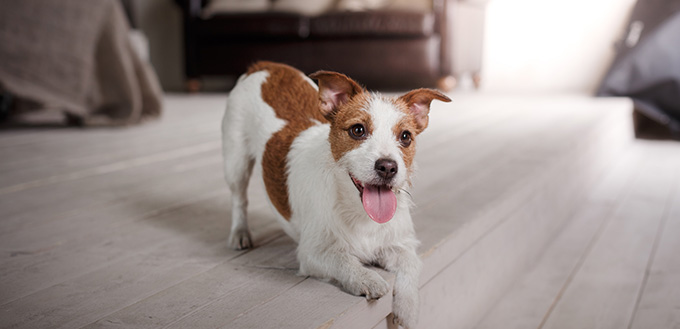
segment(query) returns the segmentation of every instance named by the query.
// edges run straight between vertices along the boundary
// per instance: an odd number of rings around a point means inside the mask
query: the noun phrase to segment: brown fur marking
[[[417,125],[418,131],[415,133],[418,134],[424,130],[428,126],[429,120],[429,109],[432,100],[436,99],[445,102],[451,102],[450,98],[436,90],[424,88],[420,88],[411,91],[399,97],[399,100],[404,102],[407,106],[406,107],[413,116]]]
[[[353,97],[343,106],[337,112],[334,117],[329,136],[332,154],[335,160],[337,161],[348,152],[360,146],[363,140],[356,140],[349,135],[350,128],[356,124],[364,124],[367,137],[371,135],[373,130],[371,117],[369,113],[363,109],[368,109],[370,99],[368,93],[362,92]]]
[[[412,172],[412,165],[415,154],[415,137],[423,131],[428,126],[429,120],[429,109],[432,100],[436,99],[445,102],[452,101],[445,95],[436,90],[422,88],[411,91],[392,101],[397,108],[407,115],[394,130],[395,134],[399,139],[402,131],[407,130],[412,133],[412,141],[410,146],[406,148],[402,147],[402,155],[409,172]],[[420,108],[420,112],[413,108],[414,104],[419,104]]]
[[[394,137],[395,135],[399,143],[401,135],[404,131],[409,131],[411,134],[411,144],[407,147],[401,147],[402,157],[409,173],[413,172],[412,166],[415,155],[416,147],[416,137],[418,133],[417,123],[412,113],[408,110],[408,106],[399,99],[393,99],[391,100],[395,107],[405,114],[403,118],[393,129]]]
[[[277,117],[286,121],[286,125],[269,139],[265,147],[262,162],[265,187],[271,201],[276,209],[285,219],[290,220],[291,214],[288,191],[287,176],[287,157],[294,139],[303,131],[314,125],[313,119],[323,123],[327,122],[320,111],[319,106],[318,93],[307,80],[303,79],[303,73],[292,67],[282,64],[267,62],[257,62],[248,69],[248,74],[264,70],[269,71],[269,76],[261,88],[262,97],[265,102],[273,108]]]

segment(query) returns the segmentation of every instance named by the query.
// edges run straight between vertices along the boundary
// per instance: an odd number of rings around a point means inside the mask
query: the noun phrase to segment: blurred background
[[[615,55],[615,42],[622,37],[635,2],[631,0],[481,0],[433,1],[439,5],[436,14],[444,17],[450,29],[449,40],[440,41],[451,48],[448,60],[459,65],[449,68],[450,73],[464,75],[479,72],[483,81],[480,85],[481,90],[497,92],[571,92],[594,93]],[[142,1],[129,1],[138,26],[148,38],[152,62],[157,69],[159,78],[166,91],[183,91],[184,86],[183,10],[170,0],[146,0]],[[400,8],[412,12],[428,12],[433,6],[432,0],[399,1],[325,1],[332,3],[362,3],[367,13]],[[259,1],[217,1],[201,9],[197,16],[204,17],[204,11],[225,2],[222,13],[239,11],[238,4],[242,5],[241,11],[271,12],[277,7],[263,0],[259,8],[251,4]],[[371,27],[370,17],[359,16],[354,23],[347,18],[346,25]],[[308,5],[303,1],[287,1],[300,4],[297,13],[304,14]],[[246,27],[230,26],[232,34],[241,31],[246,36]],[[273,46],[268,54],[263,51],[263,57],[277,57],[276,50]],[[239,54],[230,52],[220,59],[227,62]],[[358,62],[368,60],[363,56],[346,60]],[[415,28],[426,30],[435,28],[419,25]],[[259,24],[267,24],[266,18],[259,17]],[[362,33],[373,35],[378,33],[368,29]],[[299,57],[319,55],[301,52]],[[218,20],[219,12],[212,11],[214,20]],[[444,2],[450,12],[442,13]],[[397,48],[390,50],[401,53],[407,50]],[[183,1],[183,5],[186,9],[192,1]],[[375,19],[376,28],[384,27]],[[331,14],[335,9],[331,6],[327,11]],[[404,25],[411,23],[404,17]],[[339,31],[344,27],[334,25]],[[357,37],[348,33],[348,37]]]
[[[92,2],[31,0],[18,2],[3,0],[0,27],[0,58],[1,118],[6,118],[44,108],[61,109],[71,124],[126,124],[160,114],[162,92],[228,92],[237,77],[256,60],[271,60],[291,64],[308,74],[321,69],[344,72],[373,90],[398,91],[419,87],[437,87],[445,91],[479,91],[491,93],[547,94],[570,93],[606,96],[632,96],[640,117],[662,125],[678,138],[680,131],[679,79],[677,17],[679,0],[668,0],[384,0],[113,0]]]
[[[19,3],[3,0],[0,27],[2,42],[0,77],[3,119],[39,108],[62,109],[70,123],[90,125],[133,122],[160,114],[162,92],[228,92],[237,77],[258,59],[289,63],[308,74],[320,69],[341,71],[373,90],[398,91],[419,87],[437,87],[447,92],[476,90],[491,93],[530,94],[571,93],[606,96],[632,96],[640,118],[661,124],[678,138],[680,131],[679,71],[678,0],[370,0],[114,0],[93,2],[28,0]]]

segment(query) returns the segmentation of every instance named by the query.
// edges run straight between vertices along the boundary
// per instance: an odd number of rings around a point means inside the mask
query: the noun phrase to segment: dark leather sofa
[[[454,76],[464,71],[472,73],[478,83],[481,60],[458,70],[454,67],[453,48],[456,44],[453,21],[460,7],[466,3],[459,0],[433,0],[433,11],[424,13],[400,11],[332,12],[313,17],[288,13],[267,12],[261,13],[218,14],[207,18],[201,16],[202,9],[206,4],[206,0],[177,0],[184,12],[185,68],[188,89],[194,91],[200,88],[200,78],[208,76],[237,76],[243,73],[250,64],[258,60],[269,60],[287,63],[298,68],[308,74],[320,69],[337,71],[347,74],[372,89],[397,89],[421,87],[437,87],[447,90],[456,85]],[[483,15],[477,15],[479,19],[474,19],[469,33],[482,35]],[[472,57],[481,57],[481,41],[476,49],[469,49]],[[459,12],[466,13],[469,9],[462,8]],[[476,5],[467,3],[468,7]]]

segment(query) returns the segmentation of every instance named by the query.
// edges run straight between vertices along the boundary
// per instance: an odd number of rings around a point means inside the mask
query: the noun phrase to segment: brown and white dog
[[[318,81],[318,86],[301,72],[289,66],[268,62],[260,62],[255,64],[241,77],[229,96],[222,127],[225,178],[232,192],[232,225],[229,243],[233,248],[241,249],[253,247],[246,219],[247,187],[253,166],[260,167],[268,197],[285,232],[298,242],[297,254],[300,265],[299,273],[338,283],[350,293],[376,299],[389,292],[388,283],[376,272],[364,265],[378,265],[396,274],[393,307],[395,322],[406,327],[414,327],[418,313],[418,287],[421,262],[416,252],[419,243],[415,236],[409,209],[410,201],[405,192],[410,185],[410,177],[414,169],[415,137],[427,127],[430,102],[434,99],[449,102],[449,98],[437,91],[429,89],[417,89],[395,99],[367,92],[354,81],[341,73],[321,71],[309,76]]]

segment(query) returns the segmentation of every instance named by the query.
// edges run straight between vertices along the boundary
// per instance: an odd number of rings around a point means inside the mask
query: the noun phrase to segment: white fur
[[[347,153],[337,162],[333,159],[328,138],[330,125],[318,123],[299,134],[295,139],[287,156],[289,201],[292,215],[289,222],[277,213],[284,230],[299,243],[297,251],[301,275],[310,275],[324,280],[336,282],[351,294],[364,295],[370,299],[379,298],[389,291],[388,283],[379,275],[364,265],[377,264],[396,274],[393,308],[396,322],[412,328],[418,313],[418,286],[421,263],[416,251],[417,245],[409,209],[410,201],[405,193],[397,191],[398,206],[395,216],[387,223],[379,224],[371,220],[363,209],[359,193],[349,177],[349,173],[363,182],[370,182],[375,176],[374,163],[381,158],[389,158],[398,162],[399,170],[394,180],[394,190],[407,187],[408,175],[393,128],[404,115],[378,95],[374,94],[367,110],[371,115],[373,130],[370,136],[357,148]],[[223,124],[225,167],[225,176],[233,193],[231,245],[237,248],[251,248],[245,213],[247,180],[253,160],[260,166],[265,144],[272,135],[286,123],[276,117],[272,108],[262,100],[260,87],[267,77],[267,72],[258,72],[241,79],[230,95]],[[239,243],[245,239],[249,240],[247,244]]]
[[[277,118],[273,109],[259,97],[253,97],[253,95],[261,95],[261,85],[265,82],[269,75],[267,71],[260,71],[247,75],[242,75],[233,89],[227,101],[227,109],[223,118],[222,127],[224,167],[225,178],[232,192],[232,221],[229,245],[236,249],[243,249],[252,247],[252,241],[247,223],[247,187],[254,164],[257,162],[259,167],[266,144],[273,134],[285,126],[285,121]],[[285,219],[275,211],[280,222],[286,223]]]
[[[373,125],[373,130],[370,136],[362,143],[360,147],[347,153],[340,161],[352,174],[356,178],[362,182],[370,182],[378,179],[375,175],[374,166],[375,161],[382,158],[388,158],[396,161],[399,169],[394,179],[395,186],[402,187],[406,184],[407,178],[407,170],[399,147],[399,143],[393,131],[393,127],[404,117],[404,114],[396,109],[378,94],[373,94],[369,107],[366,111],[370,113]]]

